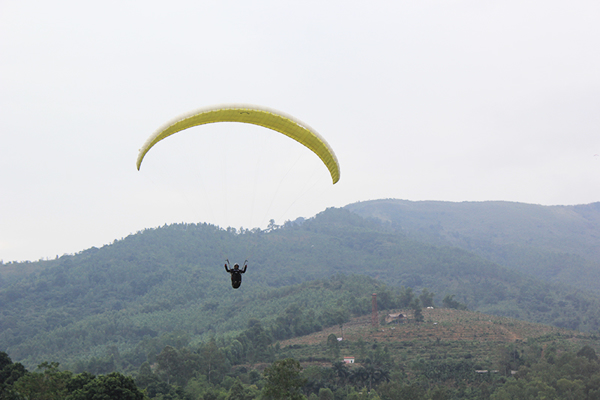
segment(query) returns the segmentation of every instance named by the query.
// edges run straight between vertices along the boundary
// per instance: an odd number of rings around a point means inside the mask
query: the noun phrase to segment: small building
[[[394,322],[399,323],[403,323],[404,321],[405,316],[404,315],[400,313],[395,313],[397,314],[388,314],[385,319],[385,322],[389,324],[390,323]]]
[[[355,359],[356,358],[348,356],[350,357],[344,357],[343,361],[344,363],[353,364],[355,361]]]

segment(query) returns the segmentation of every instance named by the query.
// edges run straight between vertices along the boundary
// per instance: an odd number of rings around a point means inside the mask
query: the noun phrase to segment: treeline
[[[544,399],[600,399],[600,366],[596,352],[589,346],[582,347],[577,353],[571,352],[559,352],[557,348],[553,346],[543,349],[539,346],[528,350],[541,356],[529,362],[520,360],[520,354],[516,354],[512,361],[508,361],[512,354],[508,353],[507,362],[520,363],[522,364],[514,378],[507,381],[503,386],[498,388],[491,396],[491,400],[516,399],[514,400],[535,398]],[[542,350],[544,350],[544,354],[541,358]]]
[[[239,339],[251,341],[259,349],[265,332],[255,323],[244,334],[233,339],[212,339],[194,348],[166,346],[157,356],[153,363],[144,363],[133,377],[115,372],[97,375],[87,372],[74,373],[59,369],[58,363],[43,363],[33,372],[27,371],[20,363],[15,363],[4,353],[0,352],[0,398],[11,400],[32,398],[77,400],[100,399],[138,400],[147,399],[193,400],[205,399],[226,400],[276,399],[345,400],[373,399],[388,400],[421,399],[437,400],[452,399],[583,399],[597,399],[600,394],[600,365],[595,350],[587,345],[575,350],[565,342],[543,338],[525,343],[512,344],[499,348],[494,370],[478,371],[476,363],[469,359],[444,358],[429,360],[417,360],[411,363],[398,362],[387,347],[376,343],[356,342],[357,364],[349,365],[338,361],[303,367],[296,359],[287,357],[274,348],[258,357],[277,357],[274,361],[264,364],[232,365],[232,344]]]
[[[142,400],[148,398],[136,385],[133,378],[116,372],[105,375],[95,376],[89,373],[74,374],[69,371],[59,370],[59,363],[43,363],[39,365],[38,372],[29,372],[19,363],[13,363],[6,353],[0,351],[0,400],[46,399],[83,400],[96,399]]]
[[[281,355],[263,375],[251,365],[229,368],[226,348],[220,348],[215,341],[210,341],[194,352],[166,348],[158,359],[154,370],[147,364],[141,368],[135,382],[148,393],[158,398],[168,395],[175,399],[222,398],[271,398],[266,393],[277,393],[277,385],[286,386],[290,380],[296,382],[296,387],[286,387],[286,393],[296,393],[298,399],[357,399],[366,398],[387,400],[418,399],[596,399],[600,391],[600,367],[595,351],[587,345],[576,352],[562,347],[560,343],[542,343],[532,340],[530,344],[500,347],[494,370],[478,372],[476,363],[468,359],[447,359],[419,361],[407,366],[394,360],[389,349],[376,343],[357,343],[357,364],[352,367],[336,360],[326,367],[314,365],[301,369],[299,362]],[[277,382],[277,372],[287,377]],[[180,368],[185,365],[185,374]]]

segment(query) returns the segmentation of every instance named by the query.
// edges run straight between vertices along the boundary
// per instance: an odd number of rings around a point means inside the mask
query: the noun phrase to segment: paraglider
[[[226,261],[225,268],[226,271],[231,274],[231,280],[233,289],[237,289],[241,286],[242,278],[241,274],[245,273],[247,269],[247,260],[245,261],[243,269],[239,269],[239,264],[236,263],[232,269],[230,266],[228,258]]]
[[[182,115],[174,119],[157,129],[147,140],[139,151],[136,166],[139,171],[146,154],[155,145],[162,140],[176,133],[195,126],[219,122],[235,122],[252,124],[264,127],[281,133],[302,144],[318,156],[328,169],[334,185],[340,178],[340,167],[336,156],[332,149],[322,136],[306,124],[295,118],[279,111],[259,106],[244,104],[227,104],[203,108]],[[231,269],[228,259],[224,269],[231,274],[232,287],[236,289],[240,287],[243,275],[247,270],[247,259],[242,270],[237,263]]]
[[[322,161],[328,169],[334,184],[338,182],[340,177],[340,167],[334,152],[324,138],[306,124],[291,116],[275,110],[259,106],[243,104],[227,104],[199,109],[180,116],[162,126],[150,136],[139,151],[136,165],[138,171],[147,152],[158,142],[176,133],[194,126],[218,122],[239,122],[262,126],[281,133],[302,144],[315,153]]]

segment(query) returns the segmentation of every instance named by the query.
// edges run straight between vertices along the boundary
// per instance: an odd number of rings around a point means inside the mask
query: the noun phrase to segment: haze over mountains
[[[380,220],[396,231],[415,239],[438,245],[458,247],[477,254],[496,263],[545,280],[570,284],[579,288],[599,292],[600,286],[600,203],[571,206],[546,206],[500,201],[454,203],[450,202],[426,201],[413,202],[405,200],[385,199],[350,204],[344,208],[364,217]]]

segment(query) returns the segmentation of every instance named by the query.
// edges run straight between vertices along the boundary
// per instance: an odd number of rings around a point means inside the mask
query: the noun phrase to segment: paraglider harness
[[[245,273],[247,268],[247,260],[245,260],[244,264],[243,269],[239,269],[239,264],[234,264],[234,268],[227,268],[231,266],[230,265],[228,258],[226,261],[225,268],[226,271],[231,274],[231,278],[232,286],[235,289],[239,288],[241,284],[242,280],[242,276],[241,274]]]

